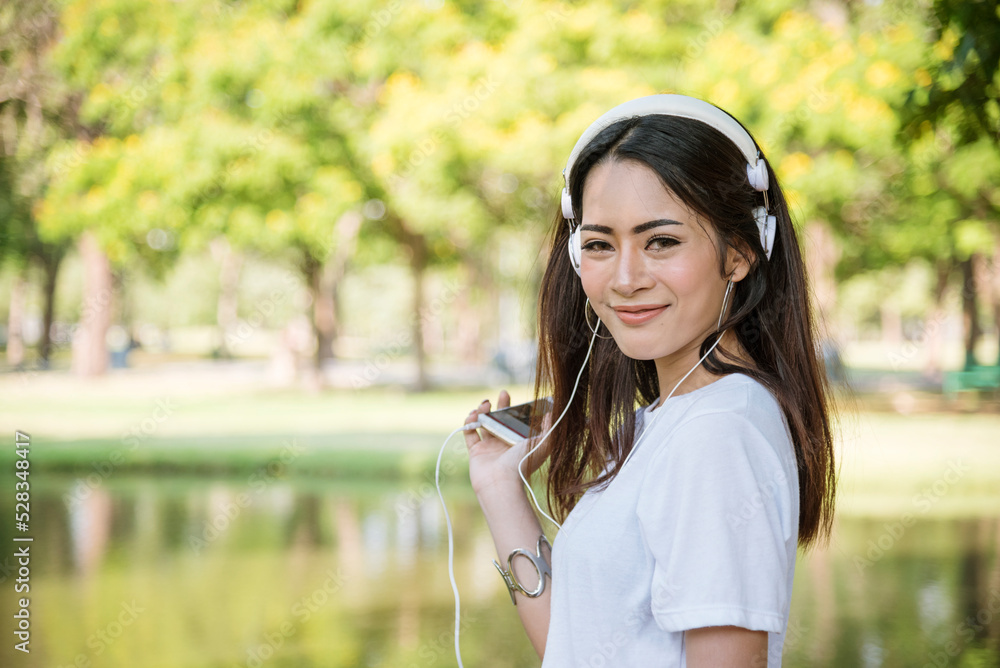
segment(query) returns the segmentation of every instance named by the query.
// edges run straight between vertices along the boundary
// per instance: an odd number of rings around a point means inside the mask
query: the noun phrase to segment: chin
[[[626,338],[615,336],[615,340],[619,348],[624,355],[635,360],[654,360],[669,354],[669,351],[663,351],[662,341],[649,342],[637,341],[630,337]]]
[[[697,344],[692,340],[679,340],[675,337],[671,337],[669,332],[660,331],[647,332],[623,331],[612,332],[616,343],[623,354],[628,357],[635,360],[654,360],[673,355],[679,351],[693,345],[698,346],[702,340],[697,338]]]

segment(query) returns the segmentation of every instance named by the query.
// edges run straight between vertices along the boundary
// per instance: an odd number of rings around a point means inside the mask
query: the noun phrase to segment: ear
[[[748,248],[731,246],[727,249],[726,266],[726,276],[735,282],[743,280],[748,274],[752,265]]]

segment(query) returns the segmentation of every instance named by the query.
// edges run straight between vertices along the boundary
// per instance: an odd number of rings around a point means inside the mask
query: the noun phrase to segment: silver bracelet
[[[543,533],[537,541],[536,554],[531,553],[521,548],[514,549],[508,557],[506,572],[494,558],[492,562],[502,576],[507,587],[513,604],[516,605],[515,590],[531,598],[535,598],[541,595],[545,589],[545,576],[548,575],[550,580],[552,576],[550,566],[542,554],[542,547],[543,542],[552,549],[546,537]],[[535,589],[529,591],[525,589],[517,579],[512,566],[513,558],[519,555],[526,557],[532,564],[538,574],[539,582]]]

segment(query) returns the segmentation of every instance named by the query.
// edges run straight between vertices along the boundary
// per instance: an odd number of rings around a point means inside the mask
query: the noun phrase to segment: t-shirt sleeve
[[[789,586],[789,550],[785,543],[797,536],[796,504],[791,497],[798,484],[788,479],[796,469],[785,467],[778,453],[790,444],[771,444],[741,412],[720,412],[695,416],[678,426],[657,448],[640,487],[637,512],[642,533],[654,560],[651,602],[652,615],[660,628],[671,633],[710,626],[733,625],[749,629],[776,632],[783,630]]]

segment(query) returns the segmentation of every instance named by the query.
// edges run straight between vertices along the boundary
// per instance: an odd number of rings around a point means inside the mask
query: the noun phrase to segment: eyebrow
[[[632,228],[632,234],[636,235],[641,234],[651,229],[666,225],[683,225],[678,221],[670,219],[657,219],[640,224]],[[586,224],[581,226],[581,231],[591,231],[609,235],[613,234],[613,229],[607,226],[591,224]]]

